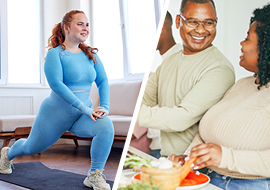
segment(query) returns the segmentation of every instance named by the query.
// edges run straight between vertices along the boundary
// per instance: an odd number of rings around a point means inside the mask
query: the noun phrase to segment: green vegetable
[[[158,186],[162,184],[156,184],[155,185],[154,180],[152,176],[151,177],[152,186],[151,183],[147,182],[143,182],[139,181],[133,182],[129,185],[125,187],[121,187],[117,189],[119,190],[163,190]]]
[[[156,185],[152,185],[148,182],[133,182],[133,183],[125,187],[118,188],[118,190],[163,190],[161,189]]]
[[[135,155],[127,154],[127,156],[125,160],[124,166],[127,167],[127,166],[132,168],[135,167],[139,167],[144,166],[149,168],[153,168],[155,167],[150,164],[151,160],[149,162],[147,159],[139,157],[140,156]]]

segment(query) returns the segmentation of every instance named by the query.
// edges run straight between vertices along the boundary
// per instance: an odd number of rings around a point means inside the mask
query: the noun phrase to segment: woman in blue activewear
[[[32,127],[31,133],[27,139],[21,139],[17,141],[10,148],[5,147],[1,150],[0,173],[4,174],[8,174],[12,173],[11,164],[12,160],[18,156],[35,154],[44,151],[56,142],[64,132],[69,131],[80,137],[93,137],[90,154],[91,154],[91,168],[84,182],[86,186],[96,189],[110,189],[110,187],[102,177],[102,172],[111,149],[114,135],[114,130],[112,122],[107,116],[109,112],[109,105],[110,95],[108,81],[103,65],[101,61],[95,52],[97,49],[88,46],[84,44],[89,34],[89,26],[88,19],[82,11],[70,11],[64,17],[61,23],[57,24],[53,30],[53,34],[49,39],[49,50],[46,57],[44,68],[47,80],[52,90],[50,96],[43,101]],[[95,82],[98,88],[100,99],[100,106],[96,108],[91,107],[93,103],[89,96],[91,88],[93,82]]]

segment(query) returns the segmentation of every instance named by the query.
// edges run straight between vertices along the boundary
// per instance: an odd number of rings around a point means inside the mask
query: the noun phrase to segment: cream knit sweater
[[[200,136],[204,142],[208,143],[211,142],[220,145],[222,148],[222,159],[219,167],[209,167],[220,174],[240,178],[253,178],[270,177],[270,88],[263,87],[258,91],[257,86],[254,82],[256,78],[252,77],[246,77],[248,78],[241,79],[227,92],[223,99],[209,110],[203,117],[199,125],[199,134],[194,139],[189,149],[197,144],[201,143]]]
[[[231,64],[216,47],[212,46],[205,50],[193,55],[184,55],[181,51],[176,53],[169,57],[159,66],[157,70],[149,79],[146,86],[140,110],[138,115],[137,122],[141,127],[147,127],[161,130],[161,155],[166,156],[173,154],[183,154],[198,131],[198,122],[206,111],[220,100],[224,94],[234,83],[234,70]]]

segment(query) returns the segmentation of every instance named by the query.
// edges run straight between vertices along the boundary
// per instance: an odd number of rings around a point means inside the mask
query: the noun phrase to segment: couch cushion
[[[125,116],[113,115],[109,115],[109,117],[112,121],[114,126],[115,131],[115,135],[122,136],[127,136],[127,134],[129,130],[130,125],[132,117],[130,116]]]
[[[18,127],[25,127],[32,126],[36,116],[34,115],[12,115],[10,116],[0,116],[0,132],[7,132],[16,131],[14,130]],[[127,135],[130,125],[132,117],[130,116],[123,116],[109,115],[109,116],[112,121],[114,125],[115,131],[115,135],[123,136],[127,136]]]
[[[119,115],[132,116],[135,108],[141,85],[141,80],[137,81],[116,81],[110,82],[110,110],[109,115]],[[93,82],[92,88],[90,94],[90,98],[92,99],[93,103],[93,107],[97,107],[99,104],[99,100],[98,91],[96,86]]]
[[[93,103],[93,106],[92,104],[93,108],[100,106],[99,105],[99,96],[97,87],[95,83],[93,81],[92,86],[90,93],[90,96],[89,96]]]
[[[142,81],[126,81],[122,82],[118,82],[110,83],[110,115],[117,115],[132,116],[134,111],[137,100],[139,93]]]
[[[34,115],[11,115],[9,116],[0,116],[0,132],[4,132],[15,131],[16,128],[19,127],[23,127],[32,126],[32,125],[34,121],[36,116]]]

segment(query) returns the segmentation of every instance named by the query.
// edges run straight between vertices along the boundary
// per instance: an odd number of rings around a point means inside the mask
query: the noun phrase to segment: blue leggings
[[[103,169],[109,155],[113,141],[114,135],[114,128],[111,120],[106,116],[102,119],[98,119],[94,121],[88,116],[84,115],[77,109],[71,106],[61,99],[53,91],[50,96],[43,101],[40,107],[39,112],[33,124],[29,137],[26,139],[21,139],[15,142],[13,146],[8,150],[7,155],[10,160],[11,160],[18,156],[27,155],[31,155],[39,153],[45,150],[55,143],[61,136],[64,132],[69,131],[79,137],[93,137],[90,154],[91,158],[91,172],[97,169]],[[92,101],[88,97],[84,99],[82,98],[86,95],[82,92],[77,95],[84,94],[80,97],[84,103],[89,106],[92,106]]]

